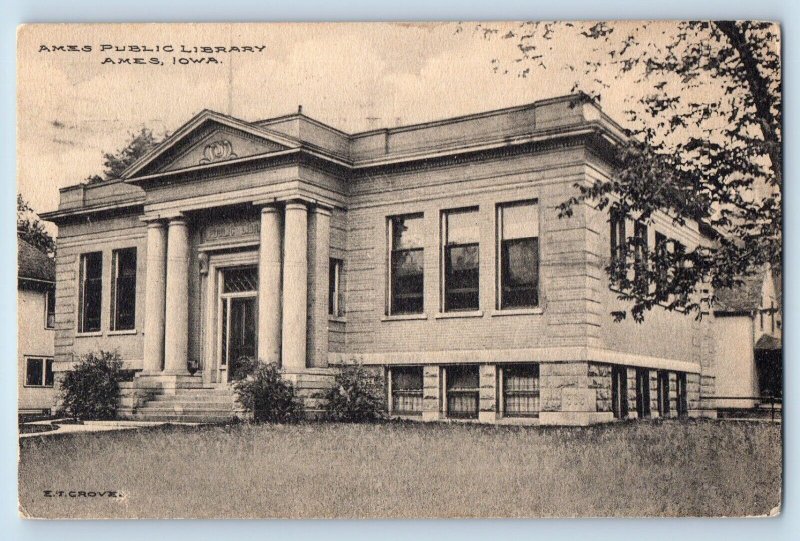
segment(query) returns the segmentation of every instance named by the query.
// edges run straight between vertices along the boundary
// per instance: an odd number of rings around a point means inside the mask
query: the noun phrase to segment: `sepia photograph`
[[[777,517],[783,506],[783,127],[781,25],[765,20],[26,24],[17,29],[17,319],[18,514],[22,519],[337,519],[707,517]]]

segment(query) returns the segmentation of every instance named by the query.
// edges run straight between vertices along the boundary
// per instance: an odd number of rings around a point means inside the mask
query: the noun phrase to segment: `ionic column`
[[[169,221],[167,244],[166,294],[165,349],[165,367],[164,372],[168,374],[188,374],[187,366],[188,350],[188,284],[189,254],[188,231],[186,222],[181,218],[176,218]]]
[[[154,373],[162,371],[164,359],[164,338],[166,286],[166,253],[167,245],[166,226],[160,222],[150,222],[147,227],[147,255],[145,302],[143,374]]]
[[[308,304],[311,311],[309,322],[307,347],[308,351],[308,365],[312,367],[327,367],[328,352],[329,286],[330,245],[330,229],[331,211],[325,207],[315,206],[310,215],[309,252],[311,272],[308,279],[310,300]]]
[[[281,274],[282,270],[280,213],[279,209],[270,206],[262,208],[260,230],[259,265],[258,328],[258,356],[261,361],[268,362],[280,363],[281,341]]]
[[[308,259],[307,252],[308,212],[305,203],[292,201],[287,203],[285,209],[284,236],[282,320],[282,368],[289,373],[303,371],[306,367],[307,313],[307,295]]]

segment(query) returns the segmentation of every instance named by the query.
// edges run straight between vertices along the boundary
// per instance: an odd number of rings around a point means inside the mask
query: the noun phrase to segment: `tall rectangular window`
[[[539,216],[537,203],[531,201],[502,205],[498,209],[499,251],[499,277],[499,309],[536,307],[539,303],[538,287],[539,283]]]
[[[390,271],[389,314],[422,314],[424,306],[424,280],[423,276],[424,262],[424,255],[423,214],[414,214],[389,218],[390,258]]]
[[[665,370],[659,370],[657,373],[658,380],[657,393],[659,415],[662,417],[668,417],[670,414],[670,389],[669,372]]]
[[[53,360],[46,358],[26,358],[25,386],[44,387],[54,387],[53,366]]]
[[[444,311],[473,311],[479,309],[479,216],[478,207],[473,208],[445,211],[442,216],[442,227],[444,274]]]
[[[639,418],[646,418],[650,417],[651,410],[650,405],[650,389],[649,370],[645,368],[636,368],[636,397],[637,413]]]
[[[634,226],[635,250],[634,254],[635,266],[635,281],[646,280],[646,274],[648,262],[648,227],[641,222],[637,221]]]
[[[112,307],[111,330],[130,330],[135,329],[136,291],[136,248],[127,248],[119,250],[114,250],[112,254],[112,278],[111,299]]]
[[[610,254],[612,262],[621,262],[625,260],[625,255],[627,251],[626,238],[626,218],[624,214],[618,210],[612,209],[610,217]]]
[[[684,417],[688,416],[687,384],[687,374],[684,372],[677,373],[676,382],[677,412],[679,417]]]
[[[336,317],[340,317],[344,314],[342,298],[342,280],[343,260],[335,258],[330,258],[329,267],[329,296],[328,311],[329,315]]]
[[[51,329],[55,328],[55,288],[50,288],[46,290],[45,307],[45,329]]]
[[[611,378],[612,377],[611,395],[612,403],[612,410],[615,418],[620,419],[626,419],[628,415],[627,378],[627,368],[623,366],[618,366],[614,365],[612,368]]]
[[[527,364],[504,368],[502,373],[503,387],[503,415],[511,417],[539,416],[540,407],[539,364]]]
[[[391,367],[391,399],[392,413],[399,415],[417,415],[422,413],[423,397],[423,368],[419,367]]]
[[[656,270],[658,274],[658,279],[661,284],[665,284],[668,277],[669,266],[664,261],[666,258],[668,251],[668,240],[666,236],[659,232],[655,232],[655,248],[657,256],[658,266]]]
[[[81,255],[80,261],[79,322],[79,332],[95,332],[101,329],[102,277],[102,252],[93,252]]]
[[[446,396],[447,416],[453,418],[477,418],[479,403],[479,377],[477,364],[467,366],[449,366],[445,369],[446,387]]]

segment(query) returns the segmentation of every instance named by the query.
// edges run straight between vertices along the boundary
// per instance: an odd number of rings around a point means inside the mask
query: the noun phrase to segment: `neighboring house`
[[[55,403],[56,391],[54,387],[53,366],[55,328],[55,261],[39,249],[18,236],[18,392],[19,398],[18,405],[19,413],[49,412]]]
[[[604,268],[629,235],[638,234],[652,247],[668,241],[690,248],[705,241],[696,222],[677,227],[669,217],[657,213],[650,227],[608,214],[588,204],[577,205],[571,218],[559,218],[556,206],[576,191],[573,185],[611,177],[613,148],[626,140],[622,129],[590,101],[568,95],[522,106],[413,125],[348,134],[299,113],[250,123],[205,109],[123,173],[123,179],[62,188],[59,209],[43,216],[59,225],[56,374],[68,370],[77,356],[99,349],[118,351],[127,368],[137,371],[122,413],[137,418],[214,418],[237,362],[243,356],[279,363],[311,408],[319,406],[313,397],[343,363],[359,361],[384,377],[391,414],[429,420],[464,418],[492,422],[586,424],[634,417],[702,415],[714,390],[711,320],[655,308],[641,325],[629,320],[615,324],[610,312],[624,308],[610,289]]]
[[[780,276],[776,273],[765,270],[745,279],[741,286],[717,291],[713,309],[715,317],[716,355],[716,374],[717,396],[731,398],[716,400],[717,408],[748,408],[757,405],[761,398],[782,397],[782,320],[781,315]],[[731,400],[735,397],[749,398],[746,400]]]

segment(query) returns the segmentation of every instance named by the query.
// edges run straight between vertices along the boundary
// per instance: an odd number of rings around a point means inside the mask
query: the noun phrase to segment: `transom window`
[[[112,284],[111,295],[112,309],[111,330],[131,330],[135,328],[136,293],[136,270],[137,258],[136,247],[113,251],[112,262]]]
[[[528,308],[539,306],[539,296],[538,292],[539,280],[539,225],[538,204],[529,201],[498,206],[499,254],[499,309]]]
[[[391,367],[391,408],[393,414],[404,415],[414,415],[421,414],[423,403],[423,371],[422,367]]]
[[[444,211],[442,216],[444,275],[444,311],[473,311],[479,309],[479,214],[477,206],[472,208]]]
[[[445,369],[446,387],[446,396],[447,416],[454,418],[477,418],[479,403],[479,379],[478,366],[450,366]]]
[[[258,271],[257,267],[243,267],[227,269],[224,272],[223,293],[235,293],[257,291],[258,285]]]
[[[540,408],[539,366],[535,363],[504,368],[502,373],[503,389],[503,414],[510,417],[521,416],[538,416]]]
[[[102,252],[93,252],[81,255],[80,261],[79,306],[79,332],[93,332],[100,331],[101,327],[102,283]]]
[[[389,218],[390,256],[390,271],[389,314],[421,314],[424,308],[423,295],[424,279],[423,275],[424,261],[424,249],[423,214],[413,214]]]
[[[53,364],[53,359],[49,358],[36,358],[32,357],[26,359],[25,386],[34,387],[54,387]]]

